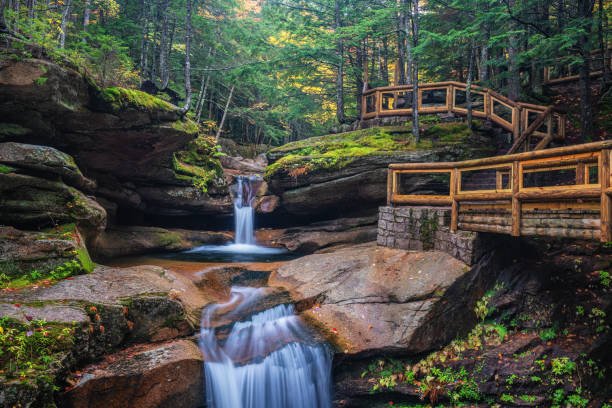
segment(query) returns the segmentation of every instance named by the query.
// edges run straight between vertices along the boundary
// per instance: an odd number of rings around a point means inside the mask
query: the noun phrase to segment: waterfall
[[[234,206],[235,228],[235,244],[255,245],[253,229],[254,221],[254,213],[253,204],[255,200],[257,191],[261,183],[261,179],[255,177],[237,176],[237,184],[234,189]]]
[[[293,312],[293,305],[280,305],[252,315],[249,320],[241,321],[257,303],[269,288],[232,287],[229,302],[208,306],[203,312],[200,345],[205,361],[206,395],[208,408],[331,408],[331,352],[327,346],[314,341],[313,333]],[[217,339],[214,321],[221,317],[223,322],[236,321],[223,344]]]

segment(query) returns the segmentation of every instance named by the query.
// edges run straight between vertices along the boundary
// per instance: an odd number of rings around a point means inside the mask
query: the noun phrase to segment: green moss
[[[159,110],[168,111],[173,111],[177,108],[167,102],[144,92],[137,90],[132,90],[120,87],[108,87],[101,91],[99,95],[101,99],[112,107],[115,111],[124,109],[129,107],[145,111]]]
[[[419,143],[415,143],[409,126],[380,127],[318,137],[297,141],[271,150],[270,155],[284,155],[268,167],[265,174],[268,179],[278,172],[285,171],[294,177],[321,169],[336,169],[350,164],[357,157],[394,154],[409,151],[429,149],[465,140],[465,136],[471,134],[464,123],[444,124],[434,125],[426,129]]]
[[[85,247],[81,247],[77,249],[77,257],[82,267],[85,272],[90,273],[95,269],[96,265],[92,260],[86,248]]]
[[[188,134],[195,134],[199,133],[199,127],[196,122],[193,121],[188,119],[182,119],[184,120],[179,120],[175,121],[172,125],[172,128],[178,131],[184,132]]]
[[[181,238],[178,234],[174,233],[161,233],[157,234],[157,242],[160,246],[169,247],[176,245],[180,245],[182,243],[182,239]]]
[[[209,186],[219,180],[223,178],[223,169],[217,157],[219,153],[213,137],[201,135],[188,144],[185,150],[175,153],[173,160],[173,167],[176,179],[189,182],[202,193],[207,193]]]
[[[49,79],[45,77],[39,77],[35,82],[37,86],[43,86],[46,82]]]
[[[30,129],[25,128],[17,124],[9,123],[0,123],[0,135],[11,136],[19,136],[27,134],[30,132]]]
[[[14,172],[15,170],[14,168],[6,166],[7,165],[1,165],[0,163],[0,174],[8,174]]]

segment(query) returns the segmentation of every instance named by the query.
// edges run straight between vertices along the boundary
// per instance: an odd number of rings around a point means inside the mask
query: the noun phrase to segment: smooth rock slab
[[[463,263],[444,253],[436,252],[412,252],[381,247],[370,244],[365,244],[337,250],[332,252],[310,255],[287,263],[272,274],[269,281],[270,285],[286,287],[300,307],[305,308],[301,315],[320,330],[339,351],[348,354],[371,354],[385,352],[418,353],[432,349],[442,342],[452,339],[462,327],[462,315],[438,320],[439,310],[449,303],[455,308],[474,302],[470,291],[447,290],[462,284],[461,280],[472,270]]]
[[[203,358],[196,344],[189,340],[178,340],[162,345],[123,351],[109,356],[99,365],[90,366],[83,371],[79,382],[63,396],[64,406],[74,408],[200,408],[204,403]]]

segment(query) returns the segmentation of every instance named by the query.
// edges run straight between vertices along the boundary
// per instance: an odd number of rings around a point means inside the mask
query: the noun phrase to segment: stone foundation
[[[451,212],[450,208],[430,207],[409,207],[405,206],[399,207],[384,206],[379,208],[379,215],[377,239],[378,245],[392,248],[410,250],[435,250],[445,252],[469,265],[473,265],[485,251],[483,241],[476,232],[467,232],[459,231],[455,233],[450,233],[450,224]]]

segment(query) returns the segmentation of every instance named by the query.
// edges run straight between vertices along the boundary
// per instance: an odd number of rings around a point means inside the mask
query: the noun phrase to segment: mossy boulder
[[[25,46],[14,49],[11,44],[1,43],[0,52],[15,56],[0,59],[0,141],[52,147],[73,157],[84,174],[98,183],[93,192],[109,202],[107,206],[133,214],[172,215],[176,207],[168,197],[181,196],[179,215],[210,215],[221,208],[224,213],[231,213],[231,204],[220,164],[211,150],[210,155],[198,146],[193,147],[190,143],[199,138],[200,130],[196,123],[182,116],[178,108],[161,99],[140,91],[117,87],[99,88],[87,75],[69,64],[59,63],[45,58],[44,51],[33,55]],[[12,164],[0,162],[1,166],[16,167]],[[89,192],[87,188],[71,184],[79,189]],[[9,172],[2,167],[0,174]],[[69,177],[65,171],[60,177]],[[191,152],[198,153],[195,159]]]
[[[429,123],[422,132],[420,141],[416,144],[409,126],[398,126],[373,128],[301,140],[271,150],[268,154],[270,164],[266,170],[265,177],[269,184],[270,191],[281,198],[280,211],[293,215],[327,217],[350,214],[359,210],[363,215],[374,213],[376,207],[385,201],[387,168],[390,163],[456,161],[494,155],[494,147],[487,135],[477,131],[472,133],[464,122],[451,123]]]
[[[32,281],[36,282],[36,277],[44,278],[49,276],[52,271],[74,261],[78,264],[78,270],[74,271],[87,273],[93,271],[94,265],[84,244],[84,240],[75,224],[67,224],[41,232],[26,231],[18,230],[12,227],[0,227],[0,274],[4,275],[2,284],[6,286],[17,287],[27,284]]]

